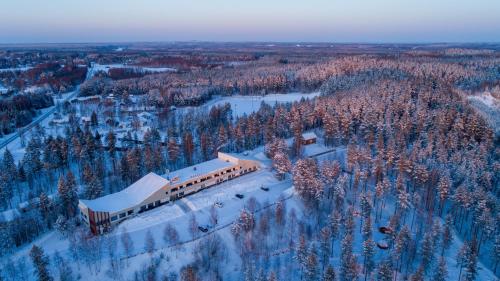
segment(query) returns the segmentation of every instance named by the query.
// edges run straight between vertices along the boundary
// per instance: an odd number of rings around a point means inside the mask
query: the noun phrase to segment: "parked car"
[[[235,196],[240,199],[243,199],[244,197],[244,195],[242,194],[236,194]]]
[[[270,190],[268,187],[262,185],[260,188],[261,190],[266,191],[266,192]]]
[[[223,207],[223,203],[218,201],[217,200],[214,204],[215,207],[222,208]]]
[[[205,233],[208,232],[208,228],[204,226],[198,226],[198,228],[200,231]]]

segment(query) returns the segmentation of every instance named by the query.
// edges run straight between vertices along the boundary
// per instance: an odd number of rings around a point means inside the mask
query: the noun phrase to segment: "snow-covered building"
[[[161,176],[151,172],[123,190],[119,192],[108,195],[92,200],[79,200],[79,207],[82,219],[90,228],[93,234],[101,234],[107,231],[113,226],[131,216],[149,210],[177,199],[209,187],[259,169],[260,165],[258,161],[237,155],[219,152],[218,158],[172,172],[168,172]]]
[[[315,133],[313,132],[302,133],[302,144],[305,145],[316,143],[317,139],[317,137]]]

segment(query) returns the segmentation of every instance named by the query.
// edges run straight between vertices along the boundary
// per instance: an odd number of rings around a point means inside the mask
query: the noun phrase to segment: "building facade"
[[[108,195],[92,200],[79,200],[79,206],[81,218],[94,234],[101,234],[109,230],[115,225],[128,218],[137,214],[157,207],[212,186],[260,169],[260,165],[258,161],[248,158],[244,158],[237,155],[219,152],[217,158],[212,160],[172,172],[168,172],[161,176],[154,173],[149,173],[122,191]]]

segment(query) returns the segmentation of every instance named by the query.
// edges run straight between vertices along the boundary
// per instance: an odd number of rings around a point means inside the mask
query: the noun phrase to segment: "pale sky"
[[[500,0],[248,0],[244,1],[236,0],[0,0],[0,43],[51,43],[161,41],[189,41],[193,40],[210,41],[347,42],[409,42],[500,42]]]

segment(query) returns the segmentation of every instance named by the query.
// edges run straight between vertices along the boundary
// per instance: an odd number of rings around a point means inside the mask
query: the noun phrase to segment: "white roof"
[[[308,140],[317,138],[316,134],[313,132],[306,132],[308,133],[304,133],[303,132],[302,137],[304,140]]]
[[[192,178],[207,174],[223,169],[234,166],[235,164],[231,162],[227,162],[218,158],[211,160],[175,171],[169,173],[164,175],[164,177],[170,180],[175,184],[179,183],[184,182]]]
[[[119,192],[108,195],[92,200],[79,200],[93,211],[107,212],[114,213],[138,205],[170,182],[168,180],[156,174],[151,172],[123,190]]]

